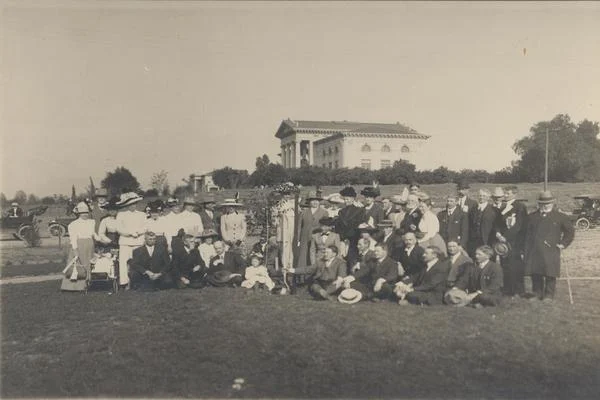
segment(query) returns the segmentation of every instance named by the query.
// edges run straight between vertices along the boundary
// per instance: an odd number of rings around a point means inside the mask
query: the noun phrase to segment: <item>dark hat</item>
[[[495,243],[493,248],[496,253],[497,254],[501,257],[507,257],[511,250],[511,245],[507,242],[499,242]]]
[[[459,183],[458,181],[457,188],[458,190],[467,189],[471,188],[470,187],[469,183],[466,181],[460,181]]]
[[[380,196],[380,192],[379,189],[371,186],[367,186],[360,192],[362,196],[373,198]]]
[[[199,198],[198,203],[201,204],[216,203],[214,196],[215,195],[210,194],[206,194],[204,195],[203,195]]]
[[[551,192],[549,191],[542,191],[538,196],[537,201],[538,203],[543,204],[552,203],[555,199]]]
[[[330,226],[334,226],[335,224],[335,219],[331,217],[324,217],[319,220],[319,224],[321,225]]]
[[[347,186],[339,192],[341,196],[346,197],[356,197],[357,195],[357,194],[354,188],[350,186]]]
[[[146,209],[149,212],[161,212],[165,207],[165,205],[163,201],[159,199],[158,199],[148,203]]]
[[[100,207],[105,210],[117,210],[120,208],[118,204],[119,202],[119,197],[115,196],[112,196],[108,201],[101,204]]]
[[[384,228],[388,227],[393,228],[393,221],[391,220],[382,220],[376,225],[380,228]]]
[[[229,271],[224,270],[220,270],[218,271],[217,271],[213,274],[209,274],[207,278],[208,282],[212,285],[215,286],[223,286],[227,285],[230,280],[231,280],[233,276]]]
[[[218,237],[218,233],[213,229],[205,229],[203,232],[196,236],[200,238],[214,237]]]

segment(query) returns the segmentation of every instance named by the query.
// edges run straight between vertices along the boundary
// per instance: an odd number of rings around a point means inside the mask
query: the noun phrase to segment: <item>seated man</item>
[[[365,239],[360,238],[357,243],[358,254],[358,258],[356,263],[351,269],[350,273],[358,279],[358,276],[364,277],[369,267],[367,264],[368,261],[372,261],[376,259],[374,250],[370,250],[370,241]]]
[[[427,267],[418,275],[413,276],[411,282],[405,283],[410,287],[405,300],[400,299],[399,304],[408,304],[439,305],[443,304],[443,300],[446,287],[447,278],[450,267],[449,263],[445,260],[440,260],[443,253],[437,246],[428,246],[425,250],[423,257]]]
[[[216,255],[212,258],[208,267],[207,274],[208,281],[215,286],[222,286],[216,282],[222,282],[222,279],[215,279],[220,271],[225,271],[229,273],[229,277],[227,280],[227,284],[234,287],[238,286],[243,282],[246,263],[243,257],[239,252],[231,251],[225,251],[225,243],[222,241],[216,241],[214,244]]]
[[[417,245],[417,238],[413,232],[409,232],[404,234],[403,238],[405,247],[398,251],[397,259],[401,264],[404,271],[404,277],[407,278],[418,275],[425,269],[425,263],[423,257],[424,251],[423,247]]]
[[[11,209],[8,210],[4,215],[10,218],[15,218],[22,217],[24,214],[23,210],[19,205],[17,202],[13,202],[12,204],[11,202]]]
[[[167,252],[162,246],[155,246],[156,242],[156,235],[152,232],[145,232],[144,245],[138,248],[134,249],[132,257],[129,261],[129,265],[132,275],[131,280],[133,289],[146,289],[153,290],[166,289],[172,287],[173,281],[170,267],[171,261]]]
[[[472,265],[460,278],[454,287],[446,293],[444,298],[447,304],[459,306],[472,305],[476,307],[487,306],[495,306],[499,304],[502,298],[503,272],[501,266],[489,260],[495,254],[490,246],[485,245],[477,248],[475,252],[476,265]]]
[[[207,269],[196,246],[195,237],[190,234],[186,234],[183,238],[184,247],[182,249],[178,248],[173,249],[172,260],[172,265],[173,275],[177,288],[194,287],[198,288],[203,286],[203,279]]]
[[[397,263],[388,256],[386,246],[382,244],[376,244],[374,251],[375,258],[367,259],[363,265],[355,272],[353,276],[345,278],[343,283],[344,287],[355,289],[361,292],[363,299],[370,299],[375,301],[379,301],[383,299],[391,299],[393,294],[393,286],[396,282],[398,278],[398,268]]]
[[[447,287],[449,288],[453,287],[462,275],[467,271],[473,263],[472,259],[467,255],[460,246],[457,241],[452,240],[447,243],[448,258],[450,265],[450,270],[448,274],[447,283]]]
[[[338,257],[338,248],[334,245],[326,247],[324,259],[317,262],[316,272],[313,278],[313,282],[310,288],[310,293],[316,298],[329,300],[336,298],[332,296],[341,291],[343,279],[346,275],[346,271],[347,267],[345,262],[342,258]]]

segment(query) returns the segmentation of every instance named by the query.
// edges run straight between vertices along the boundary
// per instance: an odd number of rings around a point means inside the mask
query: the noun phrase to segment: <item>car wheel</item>
[[[49,227],[49,231],[52,236],[58,237],[62,237],[64,236],[66,231],[64,227],[62,225],[58,224],[54,224]]]
[[[590,227],[590,222],[587,218],[583,218],[583,217],[577,220],[575,224],[576,228],[577,228],[584,231],[589,229]]]
[[[19,227],[16,236],[21,240],[25,240],[26,235],[32,230],[32,226],[30,225],[24,225],[20,227]]]

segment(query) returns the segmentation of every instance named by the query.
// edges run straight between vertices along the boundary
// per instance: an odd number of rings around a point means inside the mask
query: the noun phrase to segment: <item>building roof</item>
[[[413,129],[398,122],[392,124],[386,123],[371,123],[344,121],[311,121],[299,120],[295,121],[288,118],[282,122],[275,136],[280,139],[295,133],[336,134],[352,134],[361,135],[382,134],[405,137],[426,139],[431,137],[420,133]]]

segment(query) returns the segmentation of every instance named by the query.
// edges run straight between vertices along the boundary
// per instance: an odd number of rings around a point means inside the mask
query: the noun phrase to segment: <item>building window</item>
[[[371,169],[371,160],[369,159],[362,159],[361,162],[361,168],[370,169]]]
[[[329,162],[328,167],[329,165],[329,169],[332,169],[332,162]]]
[[[371,147],[367,144],[364,144],[361,149],[362,152],[369,152],[371,151]]]
[[[330,146],[328,149],[328,154],[331,155],[332,153],[332,149]]]
[[[334,150],[335,154],[338,154],[339,152],[339,150],[337,146],[335,146]]]
[[[334,165],[335,169],[339,168],[339,165],[337,159],[334,163]]]
[[[401,152],[404,153],[409,153],[410,151],[409,147],[405,145],[403,145],[401,149]]]
[[[390,152],[391,150],[389,146],[388,145],[384,145],[381,149],[381,152]]]
[[[389,160],[381,160],[381,164],[380,168],[387,168],[391,167],[391,161]]]

